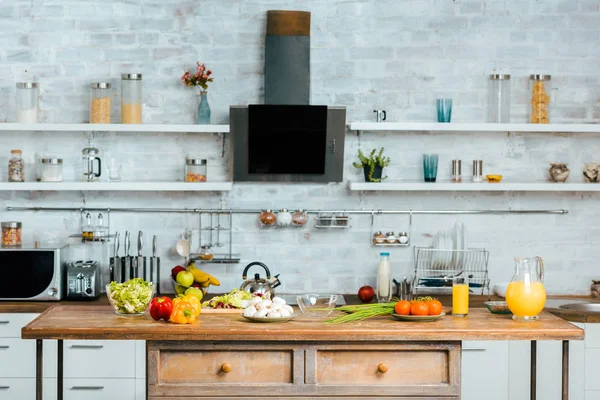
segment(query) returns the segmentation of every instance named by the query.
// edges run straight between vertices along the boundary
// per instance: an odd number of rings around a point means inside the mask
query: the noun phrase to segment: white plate
[[[432,267],[434,270],[437,266],[439,262],[439,252],[434,250],[432,256]],[[433,242],[432,243],[432,247],[433,249],[437,249],[439,248],[440,240],[440,233],[438,232],[434,238]]]
[[[455,228],[455,233],[457,240],[457,242],[455,246],[456,250],[458,250],[456,256],[456,267],[455,265],[456,270],[460,271],[462,268],[462,266],[464,258],[464,253],[462,252],[463,248],[462,229],[460,224],[456,223]]]
[[[275,318],[263,317],[261,318],[249,317],[242,314],[242,317],[250,321],[254,322],[267,323],[286,322],[296,317],[295,313],[289,317]]]
[[[453,246],[453,241],[449,232],[445,232],[445,236],[444,259],[444,268],[448,269],[450,267],[451,257],[452,259],[452,254],[451,250]]]
[[[442,269],[445,263],[445,258],[444,251],[443,251],[445,247],[445,237],[444,232],[440,232],[440,242],[439,244],[437,254],[438,252],[438,263],[437,267]]]
[[[464,224],[461,224],[462,249],[464,250],[462,258],[462,264],[461,266],[464,270],[467,266],[468,253],[465,251],[468,250],[467,241],[466,229]]]

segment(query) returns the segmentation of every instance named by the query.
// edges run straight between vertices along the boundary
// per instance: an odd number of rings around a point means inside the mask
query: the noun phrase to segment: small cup
[[[117,158],[110,158],[109,161],[107,169],[108,169],[108,180],[111,182],[120,182],[121,180],[121,172],[122,172],[120,160]]]
[[[423,158],[424,182],[436,182],[438,166],[438,154],[423,154]]]
[[[436,99],[437,113],[438,122],[443,123],[447,123],[451,122],[452,106],[452,99]]]

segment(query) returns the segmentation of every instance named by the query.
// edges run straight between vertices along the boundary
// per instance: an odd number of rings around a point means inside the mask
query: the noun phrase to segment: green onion
[[[326,323],[337,324],[342,323],[362,321],[371,317],[393,314],[397,301],[393,301],[388,303],[380,303],[357,305],[349,305],[336,308],[336,310],[348,313],[348,314],[324,321]]]

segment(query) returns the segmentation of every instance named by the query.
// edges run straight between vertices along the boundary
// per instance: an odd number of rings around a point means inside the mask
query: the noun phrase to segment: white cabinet
[[[483,398],[487,400],[509,400],[508,391],[509,384],[508,377],[508,341],[463,341],[462,358],[462,400],[479,400]]]
[[[21,338],[21,331],[22,327],[26,325],[38,316],[38,314],[30,313],[16,313],[12,314],[0,314],[0,338]]]
[[[87,378],[67,379],[64,380],[64,400],[104,400],[108,399],[129,400],[135,400],[135,379],[99,379]]]
[[[0,400],[34,400],[36,397],[36,389],[35,378],[10,378],[8,379],[0,378]],[[56,391],[56,379],[43,379],[43,400],[57,400]]]
[[[79,340],[75,341],[69,340],[64,342],[64,376],[67,378],[88,378],[92,377],[101,378],[135,378],[135,363],[136,359],[135,348],[135,343],[131,341],[105,341]]]

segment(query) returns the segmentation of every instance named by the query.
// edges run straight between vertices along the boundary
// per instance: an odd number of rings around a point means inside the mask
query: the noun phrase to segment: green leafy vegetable
[[[141,278],[135,278],[123,283],[111,282],[109,286],[107,295],[114,303],[120,313],[127,314],[143,313],[152,299],[153,293],[153,288],[152,283],[146,281]]]
[[[206,308],[237,308],[239,309],[247,307],[248,303],[252,298],[252,294],[238,289],[233,289],[231,293],[220,296],[214,296],[211,300],[203,302],[202,306]]]

